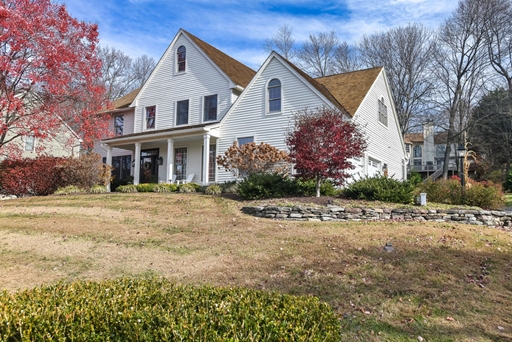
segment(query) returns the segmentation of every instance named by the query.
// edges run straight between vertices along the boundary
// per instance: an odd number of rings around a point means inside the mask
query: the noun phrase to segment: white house
[[[144,86],[134,96],[130,106],[117,106],[113,114],[113,128],[117,116],[124,115],[123,120],[117,119],[117,126],[122,125],[122,134],[102,142],[108,164],[120,153],[133,156],[132,171],[135,184],[142,182],[169,181],[175,175],[178,180],[193,175],[193,182],[204,184],[233,180],[233,175],[216,167],[215,157],[222,154],[235,141],[242,143],[251,141],[268,143],[280,149],[286,150],[285,137],[289,129],[294,113],[305,108],[328,106],[340,109],[346,117],[359,123],[368,138],[368,147],[364,157],[355,161],[356,167],[355,174],[372,174],[386,170],[389,174],[401,179],[406,177],[406,158],[405,147],[399,128],[384,68],[376,68],[314,79],[276,53],[271,53],[260,69],[256,72],[184,30],[180,30],[169,46]]]
[[[432,178],[438,178],[442,173],[446,148],[447,132],[435,132],[433,122],[425,122],[423,125],[423,133],[416,133],[406,134],[404,138],[406,146],[406,150],[410,155],[408,169],[413,170],[421,174],[423,178],[431,177]],[[448,167],[449,174],[454,174],[457,169],[457,160],[456,155],[457,145],[452,143],[450,151],[450,159]]]

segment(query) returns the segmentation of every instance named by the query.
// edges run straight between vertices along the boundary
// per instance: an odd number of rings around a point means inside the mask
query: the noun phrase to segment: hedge
[[[40,341],[44,340],[63,341],[294,341],[340,341],[340,324],[331,307],[314,297],[300,297],[240,288],[230,288],[198,287],[175,285],[163,279],[130,279],[124,278],[97,282],[80,281],[72,283],[60,283],[11,294],[7,292],[0,293],[0,341]]]

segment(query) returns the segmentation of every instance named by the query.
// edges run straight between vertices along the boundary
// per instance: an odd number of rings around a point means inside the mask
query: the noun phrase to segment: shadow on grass
[[[437,241],[430,247],[410,245],[397,248],[394,253],[385,253],[380,247],[352,248],[341,251],[333,249],[325,254],[312,248],[309,255],[302,255],[306,263],[295,263],[292,258],[275,258],[272,267],[277,271],[263,282],[262,288],[297,295],[314,295],[329,303],[339,312],[344,332],[353,337],[364,336],[363,340],[381,339],[394,341],[407,340],[421,336],[429,340],[512,340],[512,321],[509,310],[512,305],[512,286],[510,279],[512,260],[509,253],[501,252],[494,248],[495,252],[487,251],[469,251],[453,239],[449,241]]]

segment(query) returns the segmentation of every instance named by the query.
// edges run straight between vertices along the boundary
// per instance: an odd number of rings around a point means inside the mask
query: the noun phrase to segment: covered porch
[[[114,148],[119,148],[133,152],[132,170],[133,184],[146,183],[163,183],[185,181],[189,177],[191,182],[204,185],[216,182],[217,173],[216,160],[218,135],[215,129],[200,126],[177,129],[172,129],[143,133],[137,133],[104,140],[103,144],[107,150],[106,163],[112,166],[112,152]]]

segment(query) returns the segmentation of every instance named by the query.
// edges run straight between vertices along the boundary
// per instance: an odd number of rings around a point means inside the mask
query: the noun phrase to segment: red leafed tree
[[[316,195],[320,197],[320,188],[321,182],[330,179],[339,185],[343,184],[346,178],[350,176],[345,170],[354,169],[354,165],[350,162],[350,158],[362,156],[367,146],[364,135],[354,122],[344,118],[342,113],[338,110],[326,107],[313,110],[305,109],[295,114],[294,130],[289,133],[286,139],[289,150],[289,155],[300,177],[316,180]]]
[[[59,135],[66,123],[84,140],[85,147],[92,146],[94,140],[101,137],[106,132],[108,125],[107,119],[95,114],[101,111],[104,88],[97,81],[100,77],[101,63],[96,54],[98,38],[97,25],[79,21],[69,15],[64,5],[53,4],[50,0],[0,0],[0,155],[18,159],[21,155],[20,137],[32,136],[41,141]]]

